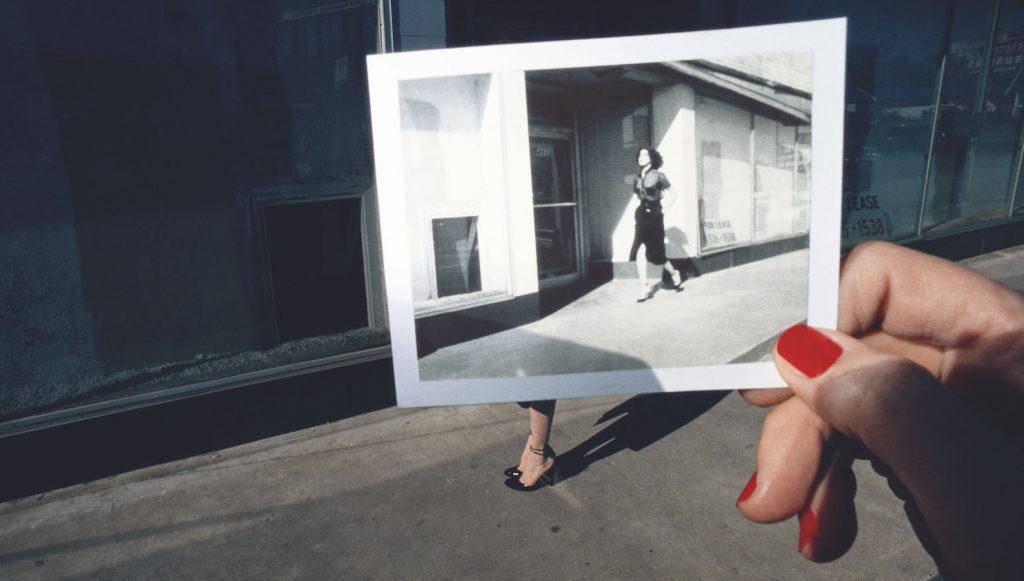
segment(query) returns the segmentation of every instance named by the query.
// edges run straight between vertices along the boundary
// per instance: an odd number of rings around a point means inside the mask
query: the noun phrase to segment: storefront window
[[[940,129],[936,136],[936,145],[929,171],[929,148],[935,116],[936,89],[951,26],[955,26],[954,36],[968,36],[982,41],[991,12],[986,6],[965,2],[934,3],[928,0],[912,0],[891,4],[882,11],[877,3],[855,3],[832,1],[791,0],[783,3],[737,2],[737,25],[747,25],[831,17],[848,17],[847,78],[843,189],[844,195],[843,240],[846,247],[868,239],[906,239],[916,237],[926,183],[929,189],[929,201],[925,206],[925,220],[931,225],[948,219],[952,188],[963,148],[952,133]],[[953,101],[952,92],[961,91],[968,100],[974,97],[970,82],[954,81],[944,96],[944,104]],[[946,106],[942,106],[939,113],[947,125],[953,121]],[[946,75],[956,75],[947,64]]]
[[[1018,3],[1003,3],[999,17],[999,27],[996,33],[996,61],[991,65],[994,71],[998,70],[998,74],[994,74],[994,86],[990,87],[990,92],[995,92],[1002,97],[1000,118],[1009,126],[1015,126],[1017,134],[1021,136],[1021,125],[1024,120],[1024,82],[1021,78],[1024,70],[1024,6]],[[1020,156],[1024,156],[1024,137],[1019,137],[1017,147],[1018,156],[1014,161],[1017,165],[1014,173],[1016,177],[1015,192],[1011,194],[1013,216],[1021,215],[1024,211],[1024,179],[1021,178],[1024,167]],[[1008,111],[1011,119],[1006,119]],[[1003,62],[998,62],[1001,57]]]
[[[703,252],[752,242],[753,171],[751,165],[751,114],[743,109],[708,97],[698,97],[696,111],[698,147],[698,162],[701,226],[701,245]]]
[[[5,209],[0,214],[0,262],[4,263],[3,306],[0,310],[0,422],[57,409],[202,383],[387,344],[383,318],[371,308],[373,251],[364,228],[373,223],[372,176],[364,56],[377,50],[377,2],[320,3],[306,0],[261,0],[252,2],[204,2],[4,3],[0,11],[0,66],[5,72],[0,94],[5,139],[0,140],[0,180],[4,185]]]
[[[759,242],[807,233],[809,198],[808,179],[810,167],[809,151],[798,142],[798,130],[803,126],[789,125],[759,116],[754,117],[755,179],[754,202],[754,241]]]
[[[1005,64],[1006,58],[1015,59],[1015,42],[1003,34],[1004,41],[993,46],[989,42],[993,4],[983,6],[958,0],[955,4],[952,29],[941,87],[928,194],[924,209],[922,228],[924,232],[961,227],[975,221],[1006,216],[1021,118],[1016,101],[1020,101],[1018,80],[1021,65]],[[1005,13],[1014,11],[1008,5]]]

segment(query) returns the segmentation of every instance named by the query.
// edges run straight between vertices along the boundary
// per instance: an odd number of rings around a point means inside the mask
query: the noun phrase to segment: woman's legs
[[[663,266],[664,270],[668,271],[672,279],[674,287],[678,288],[682,283],[682,276],[679,270],[674,267],[670,261],[666,260]]]
[[[638,279],[640,284],[640,288],[638,300],[645,300],[649,298],[648,294],[650,290],[647,280],[647,261],[638,259],[635,262],[637,269]]]
[[[643,229],[638,221],[634,230],[634,236],[630,251],[628,260],[635,263],[637,270],[638,278],[640,285],[640,291],[638,297],[638,303],[648,299],[647,276],[647,264],[642,260],[638,259],[638,255],[643,242]]]
[[[535,484],[554,462],[554,458],[546,453],[556,402],[555,400],[532,402],[530,408],[530,433],[520,461],[519,468],[522,474],[518,480],[523,484],[529,486]]]

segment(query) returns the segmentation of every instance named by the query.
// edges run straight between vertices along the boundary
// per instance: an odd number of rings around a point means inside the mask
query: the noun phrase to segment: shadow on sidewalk
[[[709,410],[728,395],[730,391],[708,391],[698,392],[643,394],[631,398],[604,413],[594,424],[598,425],[617,417],[615,421],[572,449],[558,456],[559,478],[564,480],[580,473],[592,464],[611,456],[627,448],[633,451],[638,451],[674,432]]]

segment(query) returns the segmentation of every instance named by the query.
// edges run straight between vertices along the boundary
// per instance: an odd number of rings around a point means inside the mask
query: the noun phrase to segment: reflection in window
[[[365,55],[377,49],[376,3],[338,2],[313,11],[282,0],[246,3],[212,0],[208,2],[136,2],[62,3],[59,12],[52,2],[0,3],[0,68],[9,72],[0,91],[11,118],[0,146],[0,180],[5,186],[4,225],[0,225],[0,257],[10,284],[0,323],[14,352],[0,348],[0,359],[17,363],[0,367],[0,421],[87,402],[93,403],[328,357],[387,343],[386,331],[368,329],[358,201],[346,205],[326,200],[363,193],[372,184],[367,111]],[[346,293],[312,301],[335,312],[326,327],[300,325],[290,330],[282,312],[304,301],[279,294],[293,274]],[[276,253],[289,248],[298,253],[281,259]]]
[[[1019,139],[1021,90],[1020,71],[1024,65],[1013,63],[1021,27],[1015,23],[1023,9],[1007,2],[1002,8],[995,42],[991,45],[989,36],[992,10],[979,10],[962,0],[955,3],[960,10],[953,22],[945,69],[942,81],[933,148],[933,161],[923,225],[925,230],[956,228],[973,222],[1005,216]]]

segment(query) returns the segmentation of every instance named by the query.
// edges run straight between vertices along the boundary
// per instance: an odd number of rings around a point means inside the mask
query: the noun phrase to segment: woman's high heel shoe
[[[654,295],[654,289],[648,289],[646,286],[642,287],[640,296],[637,298],[637,302],[641,303],[651,299]]]
[[[552,486],[556,483],[555,460],[555,453],[549,446],[545,445],[544,449],[538,449],[531,446],[529,448],[532,453],[542,456],[544,460],[551,459],[552,463],[548,468],[534,484],[530,485],[525,485],[519,480],[519,476],[509,477],[505,482],[505,486],[515,491],[529,492],[537,490],[546,486]]]
[[[504,476],[508,478],[514,478],[518,479],[522,474],[521,470],[519,470],[518,464],[505,469],[503,472]],[[551,449],[549,445],[545,444],[543,453],[548,455],[549,457],[554,458],[556,455],[555,451]],[[531,451],[533,450],[531,446]]]
[[[673,288],[677,290],[681,289],[683,281],[681,272],[678,270],[676,270],[670,273],[673,284]]]

